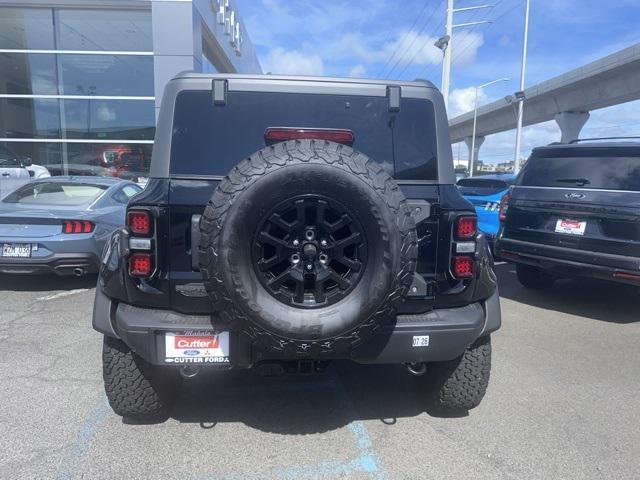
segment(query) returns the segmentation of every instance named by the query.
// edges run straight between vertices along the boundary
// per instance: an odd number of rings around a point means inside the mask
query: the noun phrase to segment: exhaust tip
[[[78,277],[82,276],[85,274],[85,270],[82,268],[78,267],[73,269],[73,274]]]
[[[180,368],[180,374],[183,378],[188,379],[192,378],[199,374],[200,370],[200,367],[189,365],[185,365]]]
[[[427,369],[427,367],[426,363],[408,363],[407,362],[406,367],[409,373],[414,376],[421,376],[425,374]]]

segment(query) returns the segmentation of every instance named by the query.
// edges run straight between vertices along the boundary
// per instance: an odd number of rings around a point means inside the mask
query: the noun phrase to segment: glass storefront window
[[[40,54],[8,53],[0,53],[0,94],[58,94],[57,85],[55,55],[51,54]]]
[[[60,175],[64,173],[63,166],[62,145],[59,143],[13,142],[4,142],[0,141],[0,147],[15,153],[18,157],[23,158],[27,157],[31,159],[33,164],[45,167],[51,175]]]
[[[62,70],[61,87],[61,93],[68,95],[99,95],[154,96],[153,56],[124,56],[102,55],[71,55],[59,54],[58,59]]]
[[[155,114],[153,101],[124,100],[64,100],[65,126],[65,138],[104,139],[153,140],[155,131]]]
[[[87,144],[76,144],[70,143],[66,145],[67,155],[67,167],[69,175],[89,175],[112,176],[129,179],[133,181],[141,181],[148,176],[151,158],[152,144],[131,144],[115,142],[113,143]]]
[[[52,99],[0,98],[0,132],[2,137],[9,138],[60,138],[59,100]]]
[[[53,19],[52,10],[44,8],[20,8],[0,7],[0,49],[36,49],[49,50],[54,49],[54,40]]]
[[[154,97],[153,55],[115,55],[108,52],[153,52],[151,14],[150,9],[88,9],[70,8],[0,7],[0,50],[49,50],[53,53],[0,52],[0,146],[14,152],[17,157],[30,157],[34,164],[47,168],[51,175],[104,175],[143,180],[148,176],[152,143],[129,143],[137,141],[152,142],[155,131],[155,115],[154,100],[104,99],[95,97]],[[81,96],[90,98],[38,98],[42,95]],[[55,53],[64,50],[86,51],[86,54]],[[17,98],[13,95],[32,96],[37,98]],[[102,55],[88,53],[92,51],[106,52]]]
[[[58,32],[58,49],[69,50],[153,51],[151,17],[149,11],[123,10],[96,10],[56,9]]]

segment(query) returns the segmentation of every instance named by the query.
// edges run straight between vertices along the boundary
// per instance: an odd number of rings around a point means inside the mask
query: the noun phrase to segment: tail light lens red
[[[474,274],[474,261],[472,257],[468,256],[454,256],[452,264],[452,272],[454,276],[458,279],[464,279],[472,277]]]
[[[264,136],[266,145],[270,145],[275,143],[289,140],[306,139],[326,140],[347,145],[352,147],[354,140],[354,135],[352,131],[347,129],[312,129],[290,128],[273,128],[271,127],[266,129]]]
[[[128,265],[129,269],[129,275],[136,277],[146,277],[150,276],[153,270],[153,258],[151,254],[147,253],[132,253],[129,257]]]
[[[460,240],[469,239],[473,238],[477,232],[477,218],[474,216],[461,216],[456,219],[454,232],[456,239]]]
[[[499,221],[502,221],[501,222],[506,220],[507,210],[508,210],[509,194],[507,193],[501,197],[499,208]]]
[[[126,224],[129,229],[130,233],[137,235],[150,235],[152,232],[152,227],[151,218],[149,212],[145,210],[129,210],[127,214]]]
[[[62,227],[63,233],[68,234],[72,234],[89,233],[93,232],[95,226],[92,222],[85,220],[63,220]]]

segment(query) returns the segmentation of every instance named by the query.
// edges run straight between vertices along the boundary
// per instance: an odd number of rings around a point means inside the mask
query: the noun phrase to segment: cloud
[[[469,31],[454,38],[452,53],[452,63],[454,66],[461,67],[472,64],[475,60],[479,49],[484,43],[484,37],[482,33],[473,31]]]
[[[449,117],[453,118],[464,113],[466,113],[474,109],[475,91],[475,87],[468,87],[461,89],[455,89],[450,92],[449,101]],[[478,97],[477,101],[478,107],[488,102],[488,97],[481,88],[478,92]]]
[[[116,113],[114,109],[105,104],[100,104],[98,108],[96,113],[98,119],[104,122],[113,122],[116,118]]]
[[[425,35],[415,31],[403,31],[396,40],[385,44],[381,50],[378,50],[378,59],[385,59],[390,58],[395,52],[395,56],[390,64],[392,68],[396,64],[401,67],[403,67],[409,64],[426,65],[432,64],[433,65],[440,63],[442,58],[442,53],[434,44],[437,39],[436,37]]]
[[[366,70],[364,66],[360,64],[358,64],[351,68],[349,72],[349,77],[359,78],[363,78],[365,74]]]
[[[316,75],[323,75],[324,71],[324,66],[323,61],[319,55],[306,53],[296,50],[286,50],[281,47],[276,47],[270,51],[263,63],[263,67],[264,71],[276,74]]]

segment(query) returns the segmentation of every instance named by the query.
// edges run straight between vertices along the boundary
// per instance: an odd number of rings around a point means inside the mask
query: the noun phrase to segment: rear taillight
[[[461,240],[472,239],[476,235],[477,231],[477,218],[474,216],[461,216],[456,219],[455,224],[454,233],[456,239]]]
[[[154,271],[156,259],[156,255],[154,251],[154,218],[150,211],[141,209],[132,209],[127,211],[126,220],[126,225],[129,231],[129,246],[130,252],[128,260],[128,267],[129,275],[133,277],[150,277]],[[139,250],[145,250],[143,253]]]
[[[347,145],[352,147],[354,140],[354,135],[352,131],[347,129],[318,129],[296,128],[272,127],[266,129],[264,136],[267,145],[289,140],[307,139],[326,140]]]
[[[92,222],[85,220],[63,220],[62,227],[62,232],[66,234],[73,234],[90,233],[94,230],[95,226]]]
[[[129,275],[136,277],[146,277],[150,276],[153,270],[153,258],[151,254],[147,253],[132,253],[129,257],[128,263],[129,271]]]
[[[152,224],[150,215],[148,211],[144,210],[129,210],[127,214],[126,224],[129,229],[130,233],[136,235],[150,235],[152,232]]]
[[[499,213],[498,217],[501,222],[506,220],[506,218],[508,207],[509,197],[509,193],[505,193],[501,198],[499,208]]]
[[[473,257],[469,256],[454,256],[452,263],[452,272],[455,278],[460,279],[464,279],[472,277],[474,274],[474,261]]]

